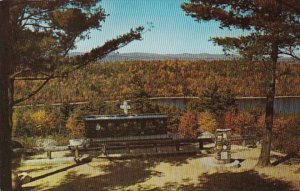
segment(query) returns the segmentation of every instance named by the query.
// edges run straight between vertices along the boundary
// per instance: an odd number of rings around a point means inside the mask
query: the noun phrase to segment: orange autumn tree
[[[274,118],[273,131],[273,136],[274,138],[272,144],[273,148],[280,151],[285,152],[288,154],[294,154],[298,153],[300,148],[299,143],[299,139],[300,133],[299,131],[300,127],[300,123],[299,118],[293,115],[280,114],[276,114]],[[258,128],[262,129],[264,125],[264,115],[262,115],[259,119],[257,125]]]
[[[197,114],[196,112],[186,112],[181,118],[180,120],[179,127],[178,126],[179,133],[182,138],[196,138],[199,131],[199,128]]]

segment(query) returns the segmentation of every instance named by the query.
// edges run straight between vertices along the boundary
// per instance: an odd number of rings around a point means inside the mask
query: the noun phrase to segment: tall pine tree
[[[100,5],[99,0],[79,0],[75,1],[69,0],[2,0],[0,3],[0,170],[0,190],[7,191],[11,190],[11,142],[12,110],[13,106],[32,97],[42,89],[50,80],[61,77],[67,77],[69,73],[85,66],[102,58],[108,54],[126,45],[134,40],[140,40],[143,27],[138,27],[125,34],[108,41],[105,44],[94,49],[88,53],[74,57],[68,57],[69,52],[76,47],[76,43],[89,37],[89,31],[101,29],[103,23],[107,15]],[[14,97],[14,82],[17,80],[34,80],[40,83],[38,87],[18,98]]]
[[[190,0],[189,2],[182,4],[182,8],[186,13],[197,21],[214,21],[219,22],[220,28],[239,29],[244,30],[244,35],[236,37],[227,37],[223,38],[219,37],[211,38],[215,43],[222,46],[227,53],[235,53],[253,61],[258,60],[265,63],[265,69],[267,85],[266,90],[266,112],[264,133],[262,141],[262,148],[258,163],[259,166],[266,166],[270,165],[270,157],[273,121],[274,109],[273,107],[276,90],[276,75],[278,63],[278,59],[280,55],[285,54],[289,55],[299,60],[297,56],[297,50],[300,44],[300,17],[299,2],[295,0],[242,0],[238,1],[226,0]]]

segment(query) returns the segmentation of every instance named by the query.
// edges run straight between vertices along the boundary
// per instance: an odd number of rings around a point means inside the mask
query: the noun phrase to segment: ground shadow
[[[59,186],[50,190],[66,191],[65,190],[79,191],[92,190],[111,190],[116,188],[125,187],[139,183],[144,181],[148,178],[152,176],[160,176],[160,172],[153,171],[146,168],[153,165],[150,163],[137,160],[128,160],[124,161],[118,160],[119,161],[114,161],[110,164],[106,166],[96,166],[93,168],[98,168],[100,172],[104,170],[105,174],[94,177],[85,177],[81,175],[76,174],[74,171],[70,171],[67,175],[62,182],[60,186]]]
[[[300,164],[300,157],[298,156],[299,157],[295,157],[291,158],[285,162],[283,163],[286,165],[296,165]]]
[[[42,166],[42,167],[31,169],[27,170],[29,169],[25,170],[16,170],[16,172],[21,173],[21,172],[25,172],[29,174],[33,172],[36,172],[48,170],[54,167],[50,166]]]
[[[166,184],[162,187],[150,189],[152,191],[174,190],[191,191],[199,190],[200,191],[241,191],[239,190],[248,191],[258,190],[261,191],[289,191],[296,190],[288,183],[280,180],[276,180],[270,179],[264,176],[259,175],[256,171],[246,171],[238,173],[229,172],[223,173],[205,174],[199,178],[199,183],[195,185],[196,184],[187,184],[185,183],[179,184],[175,182]],[[150,190],[148,189],[139,189],[142,190]]]
[[[93,177],[88,177],[81,175],[77,174],[73,171],[68,172],[68,175],[62,180],[61,185],[57,187],[49,190],[61,191],[72,190],[76,191],[78,190],[82,191],[89,190],[115,190],[113,189],[121,190],[126,187],[138,184],[145,181],[153,176],[159,177],[163,175],[162,173],[151,169],[151,167],[154,167],[160,163],[168,163],[171,165],[179,166],[188,163],[188,160],[198,156],[169,156],[167,157],[159,157],[144,159],[116,160],[111,160],[108,165],[102,165],[94,166],[92,167],[98,169],[105,174]]]
[[[202,190],[210,190],[214,191],[215,190],[222,191],[237,190],[250,191],[254,190],[267,191],[282,191],[293,190],[290,184],[286,182],[280,180],[270,179],[265,176],[260,175],[254,171],[244,171],[246,172],[234,173],[217,173],[209,175],[205,174],[199,178],[201,185]]]
[[[181,166],[185,164],[188,164],[189,159],[190,160],[199,158],[200,157],[196,155],[186,154],[177,155],[175,154],[170,154],[167,156],[157,156],[152,158],[148,158],[150,159],[151,162],[152,160],[153,165],[155,165],[163,162],[164,163],[168,163],[172,166]],[[202,153],[201,157],[205,156]]]
[[[45,178],[52,175],[62,172],[63,172],[78,166],[82,165],[84,164],[75,164],[62,168],[56,170],[51,172],[49,172],[39,176],[33,177],[31,182],[44,178]]]

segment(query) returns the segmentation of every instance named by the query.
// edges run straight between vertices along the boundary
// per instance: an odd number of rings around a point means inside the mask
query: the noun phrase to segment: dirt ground
[[[206,164],[208,157],[212,157],[209,154],[165,156],[122,160],[113,159],[115,160],[102,159],[78,166],[72,164],[30,165],[19,167],[16,171],[29,173],[36,181],[23,185],[24,190],[37,191],[48,190],[69,191],[136,190],[155,190],[159,191],[166,190],[183,190],[192,191],[196,190],[227,191],[237,190],[250,191],[254,190],[267,191],[282,191],[289,190],[300,191],[300,158],[294,158],[280,162],[275,162],[275,166],[261,169],[255,167],[259,154],[260,150],[256,148],[252,149],[241,147],[233,147],[232,154],[232,158],[240,161],[240,167],[223,170],[218,170]],[[272,153],[273,161],[280,161],[283,156],[278,153]]]

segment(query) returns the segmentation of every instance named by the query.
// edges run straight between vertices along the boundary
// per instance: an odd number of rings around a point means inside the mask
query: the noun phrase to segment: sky
[[[104,22],[101,31],[91,31],[91,38],[87,40],[77,43],[77,47],[76,52],[86,52],[117,36],[130,31],[130,29],[139,26],[143,26],[147,29],[150,26],[146,23],[152,23],[153,27],[150,31],[143,34],[143,40],[139,41],[135,41],[117,51],[120,53],[126,53],[139,52],[165,54],[180,54],[185,53],[196,54],[201,53],[218,54],[222,54],[222,47],[214,45],[210,40],[211,37],[222,36],[236,36],[239,32],[237,31],[223,30],[219,28],[219,23],[214,21],[210,22],[197,22],[191,17],[186,15],[180,6],[186,0],[102,0],[101,5],[109,15]]]

